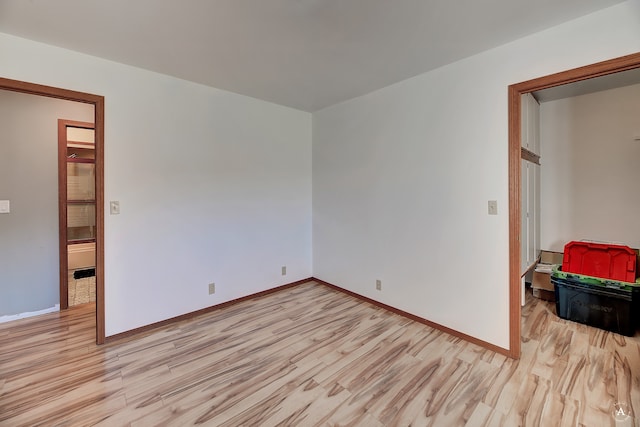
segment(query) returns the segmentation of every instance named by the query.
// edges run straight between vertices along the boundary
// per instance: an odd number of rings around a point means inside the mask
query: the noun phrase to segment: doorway
[[[96,224],[95,137],[95,124],[63,119],[58,119],[58,197],[60,280],[60,309],[95,301],[95,244]]]
[[[514,358],[519,358],[521,353],[520,341],[521,337],[521,285],[520,276],[521,254],[521,150],[521,97],[525,94],[540,90],[629,70],[640,68],[640,53],[638,53],[598,63],[511,85],[508,92],[509,150],[509,292],[509,308],[510,342],[509,355]]]
[[[104,293],[104,97],[102,96],[14,80],[4,78],[0,78],[0,90],[5,90],[30,94],[40,96],[55,98],[94,105],[95,143],[95,256],[96,306],[96,344],[103,344],[105,340],[105,316]]]

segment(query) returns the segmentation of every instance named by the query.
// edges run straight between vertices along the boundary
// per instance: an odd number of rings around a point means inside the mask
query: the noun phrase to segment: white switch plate
[[[116,215],[120,214],[120,206],[119,201],[110,201],[110,214],[112,215]]]
[[[497,201],[495,200],[489,200],[488,203],[488,214],[491,215],[496,215],[498,214],[498,210]]]
[[[8,200],[0,200],[0,213],[10,213],[10,201]]]

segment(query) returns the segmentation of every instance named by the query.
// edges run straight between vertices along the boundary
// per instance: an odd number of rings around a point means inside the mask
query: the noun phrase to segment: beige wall
[[[583,239],[624,243],[636,248],[640,246],[640,229],[638,225],[640,169],[640,141],[633,139],[640,134],[640,84],[616,89],[543,103],[541,107],[541,170],[541,241],[543,249],[561,251],[567,241]]]

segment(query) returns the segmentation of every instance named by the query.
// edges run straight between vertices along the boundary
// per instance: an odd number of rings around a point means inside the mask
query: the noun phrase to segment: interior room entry
[[[58,119],[58,159],[60,255],[60,305],[63,309],[72,306],[96,301],[96,190],[95,135],[94,123],[89,123]]]
[[[629,70],[640,69],[640,53],[633,54],[530,80],[515,84],[509,86],[509,226],[509,301],[510,347],[509,355],[514,358],[519,358],[521,351],[521,283],[522,254],[521,241],[523,223],[522,218],[522,185],[523,177],[521,169],[522,165],[522,95],[546,89],[583,81],[599,77],[612,75]]]
[[[105,117],[104,105],[105,101],[103,96],[43,85],[0,77],[0,90],[31,94],[42,97],[67,100],[87,104],[94,107],[93,122],[95,126],[95,146],[96,212],[96,325],[96,344],[105,344],[105,331],[104,272],[105,268],[104,253],[104,154],[104,127]],[[58,242],[62,241],[58,236]],[[60,281],[61,287],[64,282]]]

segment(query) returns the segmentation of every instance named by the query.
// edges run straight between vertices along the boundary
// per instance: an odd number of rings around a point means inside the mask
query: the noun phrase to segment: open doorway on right
[[[541,159],[540,194],[540,248],[561,252],[566,242],[584,239],[625,244],[636,248],[640,247],[640,231],[637,214],[640,210],[638,187],[640,180],[640,70],[633,70],[532,93],[540,104],[540,147]],[[603,79],[611,80],[611,85],[605,85]]]
[[[636,196],[640,173],[640,70],[634,69],[617,73],[532,92],[538,106],[539,127],[538,132],[540,161],[537,193],[537,242],[542,253],[542,263],[562,263],[562,254],[568,241],[589,241],[624,245],[640,249],[640,229],[637,225],[637,213],[640,207],[640,198]],[[528,277],[534,299],[528,298],[527,303],[536,302],[535,298],[554,303],[556,296],[546,268],[542,267]],[[604,296],[588,300],[581,292],[562,287],[562,292],[570,293],[578,304],[594,303],[606,311],[604,305],[596,302],[610,302],[613,309],[619,303]],[[592,308],[582,306],[581,310],[598,320],[604,320],[608,314],[604,312],[599,316]],[[633,319],[621,318],[622,325],[627,325]],[[577,316],[563,309],[563,317]]]

